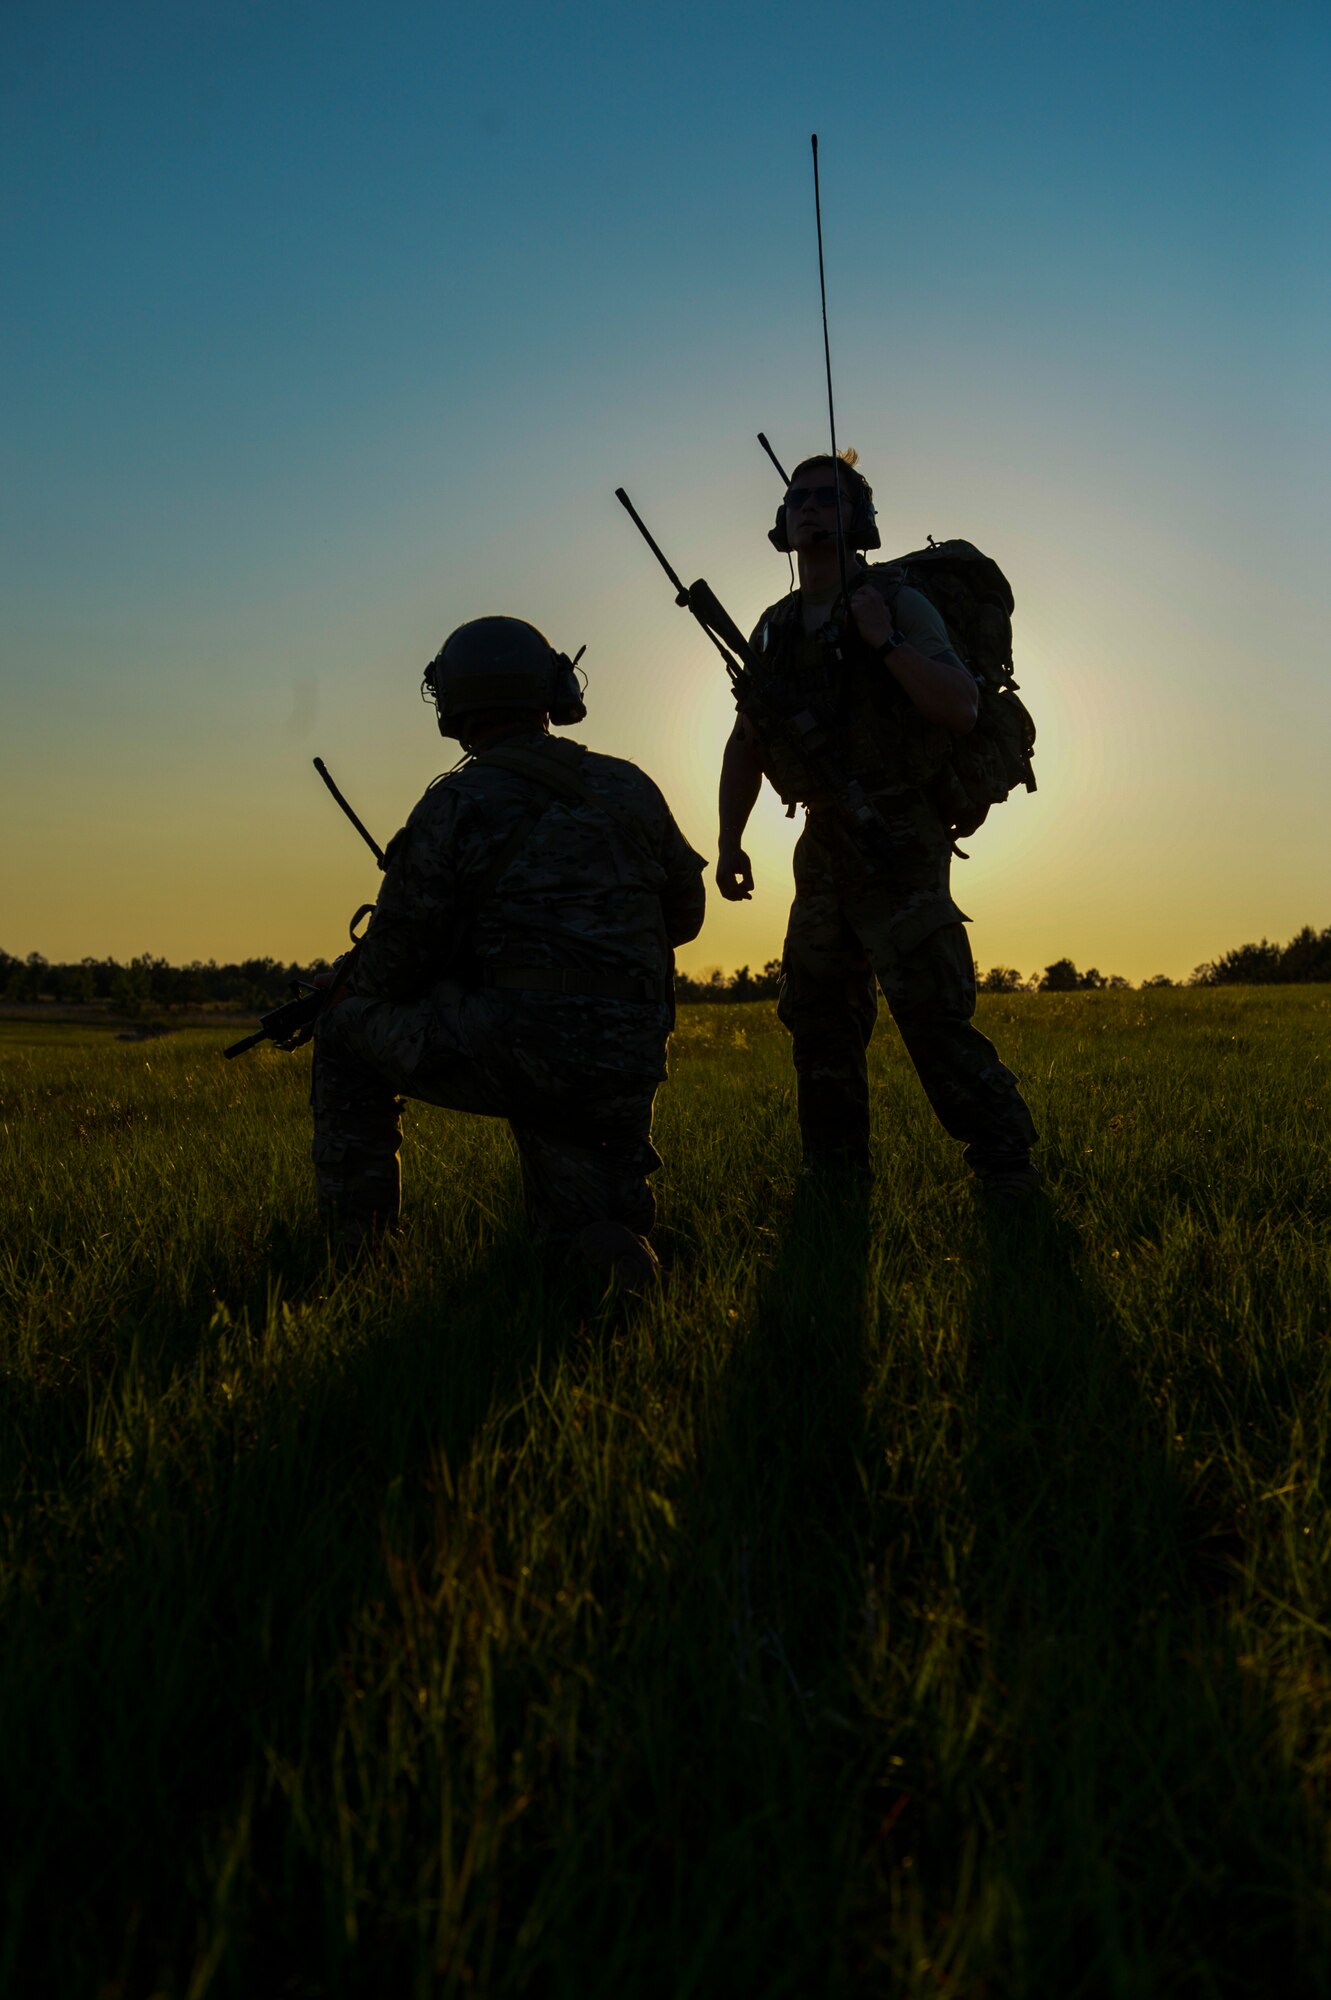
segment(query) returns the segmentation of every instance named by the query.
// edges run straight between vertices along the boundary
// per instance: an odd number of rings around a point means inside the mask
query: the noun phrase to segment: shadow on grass
[[[987,1864],[1016,1909],[1001,1990],[1032,1994],[1310,1994],[1327,1992],[1331,1969],[1319,1838],[1308,1804],[1278,1756],[1276,1717],[1240,1670],[1215,1583],[1207,1526],[1188,1511],[1185,1480],[1150,1382],[1139,1372],[1072,1231],[1043,1207],[977,1224],[971,1339],[977,1401],[975,1443],[965,1472],[979,1534],[974,1561],[991,1671],[1003,1688],[1012,1738],[1010,1789]]]
[[[29,1580],[10,1602],[1,1663],[7,1703],[0,1776],[7,1832],[9,1917],[0,1949],[0,1991],[183,1992],[213,1912],[234,1887],[210,1879],[199,1831],[224,1820],[248,1819],[253,1884],[233,1905],[250,1911],[262,1940],[267,1912],[293,1958],[284,1966],[240,1945],[235,1959],[262,1989],[278,1991],[319,1961],[320,1885],[289,1874],[288,1806],[263,1796],[273,1746],[297,1762],[346,1695],[326,1688],[358,1608],[388,1592],[384,1502],[429,1510],[422,1489],[441,1456],[461,1461],[495,1407],[510,1402],[578,1324],[574,1309],[546,1299],[516,1217],[460,1282],[447,1273],[413,1286],[395,1283],[392,1249],[379,1270],[336,1274],[311,1230],[281,1241],[228,1335],[245,1350],[234,1391],[245,1400],[218,1422],[197,1407],[178,1410],[183,1446],[140,1468],[128,1443],[121,1480],[107,1479],[103,1519],[79,1523],[71,1497],[63,1568]],[[361,1287],[369,1303],[345,1341],[314,1346],[329,1291]],[[206,1396],[229,1396],[225,1353],[212,1352]],[[171,1424],[169,1400],[154,1421]]]
[[[566,1906],[534,1971],[540,1989],[571,1995],[726,1993],[798,1995],[836,1991],[837,1912],[844,1892],[847,1799],[858,1781],[847,1749],[848,1663],[864,1598],[865,1489],[858,1458],[863,1433],[870,1236],[866,1202],[805,1192],[796,1199],[747,1336],[740,1333],[706,1408],[695,1477],[679,1496],[677,1561],[645,1603],[636,1642],[616,1669],[618,1770],[588,1802]]]
[[[1276,1756],[1271,1712],[1239,1675],[1214,1593],[1203,1589],[1186,1490],[1154,1402],[1071,1233],[1040,1213],[974,1225],[967,1260],[970,1442],[934,1481],[932,1459],[893,1516],[865,1474],[896,1411],[866,1417],[866,1386],[879,1365],[874,1240],[863,1205],[802,1192],[702,1413],[696,1476],[680,1485],[672,1567],[607,1566],[585,1653],[530,1661],[534,1706],[547,1673],[589,1685],[584,1728],[549,1780],[511,1779],[526,1801],[502,1869],[462,1884],[482,1926],[504,1907],[495,1989],[574,1996],[739,1993],[785,1996],[909,1990],[885,1971],[905,1856],[880,1830],[888,1750],[920,1748],[921,1802],[900,1820],[925,1908],[924,1942],[966,1931],[945,1973],[925,1967],[909,1991],[975,1994],[1299,1994],[1326,1990],[1315,1830]],[[184,1990],[205,1943],[222,1955],[218,1991],[448,1991],[432,1946],[436,1906],[406,1877],[396,1905],[356,1904],[329,1863],[331,1822],[354,1809],[328,1782],[353,1690],[332,1686],[357,1617],[392,1596],[385,1514],[417,1511],[401,1542],[429,1546],[427,1477],[467,1456],[495,1408],[512,1406],[580,1324],[540,1291],[513,1218],[468,1272],[395,1287],[391,1262],[362,1286],[368,1306],[347,1339],[301,1368],[302,1312],[324,1281],[311,1237],[276,1246],[270,1276],[287,1300],[263,1394],[160,1477],[124,1488],[102,1568],[52,1575],[18,1602],[5,1642],[10,1702],[0,1785],[14,1829],[2,1976],[11,1991],[110,1991]],[[862,1706],[867,1574],[878,1539],[911,1537],[912,1553],[892,1579],[903,1656],[916,1645],[909,1591],[955,1552],[976,1655],[997,1693],[983,1725],[998,1742],[971,1788],[928,1761],[943,1725],[906,1713],[899,1741]],[[412,1860],[443,1839],[435,1792],[404,1757],[379,1792],[410,1824],[398,1851]],[[240,1816],[245,1893],[211,1876],[197,1829]],[[517,1698],[497,1709],[496,1787],[506,1785],[522,1725]],[[952,1699],[916,1676],[907,1691],[923,1710]],[[976,1858],[964,1896],[956,1853],[970,1840]],[[942,1457],[957,1429],[919,1429]],[[863,1809],[876,1798],[871,1862]],[[270,1784],[280,1754],[291,1785]],[[311,1839],[301,1810],[325,1816]]]

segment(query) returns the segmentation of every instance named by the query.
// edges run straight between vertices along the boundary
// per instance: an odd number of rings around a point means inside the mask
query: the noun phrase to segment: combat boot
[[[327,1237],[330,1254],[339,1263],[350,1263],[363,1254],[373,1256],[381,1254],[400,1229],[398,1215],[346,1201],[332,1202],[324,1200],[318,1204],[318,1220]]]
[[[1009,1206],[1019,1205],[1040,1194],[1044,1185],[1043,1175],[1035,1164],[1028,1159],[1015,1160],[1010,1164],[974,1170],[972,1183],[987,1202]]]
[[[660,1264],[648,1241],[621,1224],[606,1220],[586,1225],[569,1239],[565,1259],[565,1269],[574,1282],[596,1291],[599,1296],[609,1292],[622,1297],[640,1297],[659,1280]]]

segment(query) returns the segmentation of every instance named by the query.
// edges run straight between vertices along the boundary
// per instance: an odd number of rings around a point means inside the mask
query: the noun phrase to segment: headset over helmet
[[[862,473],[844,458],[834,460],[825,455],[808,459],[797,465],[790,479],[790,490],[806,484],[826,483],[830,489],[834,464],[842,482],[843,500],[843,523],[846,545],[856,551],[879,549],[881,541],[877,526],[872,487]],[[786,504],[784,499],[767,538],[779,552],[790,553],[786,522]]]
[[[440,734],[460,739],[457,725],[469,714],[504,710],[545,712],[558,727],[579,723],[587,714],[573,659],[554,650],[536,626],[508,616],[488,616],[465,623],[454,631],[424,671],[422,697],[435,703]]]

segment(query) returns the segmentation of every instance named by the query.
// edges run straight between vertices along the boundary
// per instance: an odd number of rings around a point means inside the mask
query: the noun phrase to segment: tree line
[[[1131,982],[1117,974],[1106,975],[1093,967],[1082,973],[1070,959],[1063,958],[1026,978],[1017,969],[999,965],[976,973],[979,990],[990,993],[1014,993],[1032,991],[1060,992],[1131,987]],[[718,968],[704,979],[676,973],[675,995],[680,1002],[735,1001],[775,998],[779,991],[781,969],[780,960],[771,960],[757,974],[745,966],[727,978]],[[1152,986],[1170,986],[1176,983],[1163,974],[1143,983]]]
[[[1232,984],[1264,984],[1331,981],[1331,926],[1318,932],[1306,925],[1285,946],[1264,941],[1240,946],[1196,967],[1188,979],[1177,981],[1161,972],[1141,981],[1140,991],[1178,986],[1211,987]],[[1133,984],[1121,975],[1103,973],[1093,966],[1082,972],[1070,958],[1061,958],[1026,976],[1013,967],[999,965],[977,972],[978,987],[986,993],[1061,992],[1127,989]],[[771,960],[757,974],[744,966],[728,978],[718,969],[704,979],[676,974],[676,997],[682,1001],[738,1001],[776,997],[780,981],[780,960]]]
[[[113,1011],[135,1014],[147,1009],[212,1008],[240,1011],[264,1010],[287,998],[292,980],[309,980],[328,963],[319,958],[306,965],[284,963],[267,957],[220,964],[212,960],[179,966],[145,953],[122,963],[113,958],[85,957],[77,962],[51,962],[36,951],[21,960],[0,949],[0,989],[6,1002],[50,1001],[63,1003],[109,1006]]]
[[[288,996],[293,980],[309,981],[328,964],[322,957],[304,965],[265,957],[221,964],[212,960],[175,966],[165,959],[144,953],[125,962],[87,957],[75,962],[50,962],[38,951],[21,958],[0,949],[0,994],[7,1003],[50,1002],[104,1007],[133,1016],[154,1009],[211,1009],[253,1012],[270,1008]],[[1331,981],[1331,926],[1318,932],[1306,925],[1287,944],[1247,943],[1197,967],[1184,982],[1159,973],[1141,982],[1142,990],[1178,985],[1210,986]],[[1083,972],[1067,957],[1025,977],[1013,967],[998,965],[977,973],[979,988],[986,993],[1065,992],[1129,988],[1129,980],[1091,967]],[[679,1002],[737,1002],[774,998],[779,990],[780,960],[770,960],[756,973],[746,965],[727,976],[718,969],[705,978],[676,974],[675,989]]]

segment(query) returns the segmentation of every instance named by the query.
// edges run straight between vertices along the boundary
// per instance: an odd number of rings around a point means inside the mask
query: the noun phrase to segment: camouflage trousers
[[[1025,1166],[1036,1131],[1013,1074],[1002,1064],[992,1043],[972,1025],[976,996],[974,967],[962,914],[948,893],[948,854],[941,856],[931,885],[906,891],[884,879],[846,877],[835,870],[826,848],[806,829],[795,849],[796,891],[783,952],[779,1016],[792,1034],[799,1120],[806,1162],[868,1169],[870,1124],[866,1053],[877,1015],[877,988],[881,988],[930,1103],[948,1134],[965,1143],[967,1162],[981,1178]]]
[[[535,1244],[555,1247],[589,1224],[610,1221],[646,1237],[655,1216],[649,1177],[661,1162],[649,1139],[656,1079],[618,1070],[559,1064],[558,1053],[513,1030],[520,1009],[508,998],[472,992],[445,980],[423,999],[405,1002],[352,998],[321,1018],[316,1031],[311,1100],[317,1201],[321,1218],[346,1242],[396,1226],[400,1212],[401,1110],[407,1096],[451,1109],[507,1119],[517,1146],[529,1229]]]

